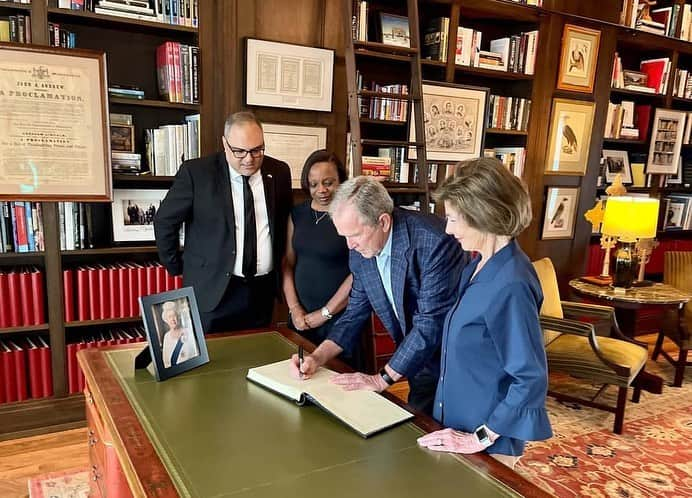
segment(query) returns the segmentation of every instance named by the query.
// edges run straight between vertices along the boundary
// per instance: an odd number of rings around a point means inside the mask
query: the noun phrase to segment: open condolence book
[[[367,437],[411,418],[412,414],[375,392],[362,390],[354,391],[346,391],[328,380],[337,372],[321,367],[310,379],[301,380],[293,378],[289,369],[290,359],[258,367],[249,369],[247,379],[297,402],[301,405],[309,401],[335,416],[362,436]]]

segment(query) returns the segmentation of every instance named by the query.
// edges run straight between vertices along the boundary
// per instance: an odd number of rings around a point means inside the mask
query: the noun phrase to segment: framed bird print
[[[558,89],[587,93],[592,93],[593,89],[598,57],[600,38],[600,31],[569,24],[565,24],[563,31],[562,46],[557,85]]]
[[[550,239],[572,239],[574,235],[575,222],[579,193],[580,189],[576,187],[548,187],[545,202],[545,211],[541,239],[545,240]]]
[[[550,130],[547,156],[544,170],[546,174],[571,175],[584,175],[586,170],[591,137],[595,106],[593,102],[588,102],[555,98],[553,101]]]

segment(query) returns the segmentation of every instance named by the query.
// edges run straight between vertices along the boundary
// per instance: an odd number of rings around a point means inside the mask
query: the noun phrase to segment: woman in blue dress
[[[548,380],[543,338],[538,315],[543,298],[540,284],[531,263],[515,239],[530,223],[532,215],[529,195],[522,183],[494,158],[481,158],[460,163],[454,176],[447,179],[435,193],[435,200],[444,203],[447,220],[447,232],[455,237],[466,251],[473,251],[475,256],[462,272],[457,300],[446,317],[443,335],[440,376],[436,393],[433,417],[446,428],[419,438],[419,444],[432,450],[470,454],[484,451],[512,468],[523,452],[525,441],[548,439],[552,433],[545,406]]]

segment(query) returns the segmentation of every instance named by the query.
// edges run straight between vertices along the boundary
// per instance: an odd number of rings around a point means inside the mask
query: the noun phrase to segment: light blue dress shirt
[[[391,259],[393,226],[384,247],[376,257],[377,266],[387,298],[397,318],[399,318],[394,302],[391,279]]]

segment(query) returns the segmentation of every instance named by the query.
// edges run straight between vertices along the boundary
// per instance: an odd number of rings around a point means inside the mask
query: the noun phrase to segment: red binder
[[[79,372],[76,355],[78,347],[78,343],[69,343],[66,348],[68,383],[68,390],[70,394],[75,394],[79,392],[79,387],[78,380]]]
[[[43,273],[40,269],[34,267],[30,273],[33,296],[33,324],[41,324],[46,323],[45,314],[45,305]]]
[[[174,276],[169,273],[164,269],[164,270],[166,277],[166,290],[168,291],[176,289],[175,284],[175,280]]]
[[[11,353],[14,357],[15,381],[16,396],[17,401],[23,401],[28,399],[27,370],[26,351],[22,348],[12,341],[8,341],[6,345],[11,349]]]
[[[130,312],[129,316],[132,317],[137,316],[139,313],[138,300],[137,302],[138,292],[138,269],[136,264],[132,263],[127,263],[128,273],[129,291],[129,306]]]
[[[90,310],[91,319],[94,320],[100,319],[101,315],[100,306],[100,298],[99,279],[98,268],[91,266],[87,267],[88,289],[88,303]]]
[[[33,302],[31,282],[31,277],[28,269],[22,269],[21,273],[19,273],[19,284],[21,308],[21,324],[26,326],[35,324],[33,322],[34,315],[33,310]]]
[[[42,379],[41,370],[40,352],[39,349],[31,338],[27,337],[26,340],[26,348],[28,360],[29,374],[30,397],[35,399],[43,397]]]
[[[53,388],[52,365],[51,350],[48,344],[41,336],[38,340],[41,368],[41,376],[42,392],[44,397],[49,397],[53,395]]]
[[[174,289],[179,289],[183,287],[183,279],[182,275],[176,275],[175,277],[174,275],[174,280],[175,284]]]
[[[135,269],[137,277],[137,285],[136,296],[134,296],[133,307],[133,316],[139,315],[139,306],[138,299],[139,297],[147,295],[147,269],[143,265],[139,264],[134,264]]]
[[[19,273],[12,271],[8,273],[8,284],[9,300],[10,312],[9,316],[10,320],[10,327],[21,326],[22,324],[22,319],[20,281]]]
[[[107,319],[112,318],[110,310],[110,281],[108,269],[102,265],[98,265],[96,270],[98,278],[99,298],[99,312],[100,310],[99,319]]]
[[[167,273],[164,267],[161,264],[157,263],[154,265],[156,273],[156,292],[159,293],[164,292],[169,289],[167,289],[167,281],[166,277]]]
[[[74,274],[73,270],[67,269],[63,271],[63,282],[64,304],[64,318],[65,322],[70,322],[75,321],[74,284],[73,285]]]
[[[156,267],[152,263],[148,263],[145,267],[147,284],[146,287],[146,295],[151,295],[157,293],[157,282]]]
[[[15,362],[15,357],[13,352],[5,342],[0,341],[0,367],[2,371],[3,388],[6,402],[12,402],[17,401],[16,377]]]
[[[118,264],[117,267],[119,291],[119,316],[124,318],[131,316],[130,311],[130,294],[129,271],[127,267],[122,264]]]
[[[8,274],[0,270],[0,328],[5,328],[10,327],[10,318],[11,312],[9,292]]]
[[[77,317],[79,321],[89,320],[91,317],[90,309],[88,304],[89,286],[87,269],[84,267],[78,267],[76,271],[77,289]]]
[[[78,387],[76,392],[83,392],[85,385],[85,379],[81,367],[80,367],[75,354],[75,363],[77,371],[77,381]],[[82,341],[77,344],[77,352],[84,349],[96,346],[93,338],[89,338],[86,342]]]
[[[107,269],[110,286],[109,293],[110,301],[109,299],[110,318],[118,318],[123,316],[120,313],[120,284],[118,268],[111,264]]]

